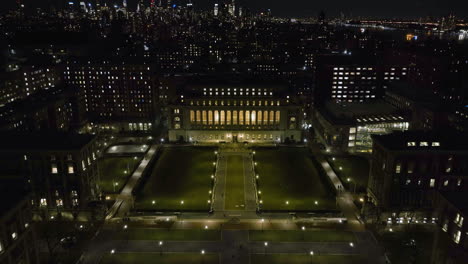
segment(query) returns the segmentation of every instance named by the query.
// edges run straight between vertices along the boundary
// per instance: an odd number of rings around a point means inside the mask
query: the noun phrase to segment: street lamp
[[[164,254],[163,253],[163,248],[162,250],[163,242],[164,241],[159,241],[158,246],[159,244],[160,251],[160,255]]]
[[[111,249],[110,253],[113,254],[115,253],[115,249]]]
[[[301,226],[303,227],[301,228],[303,232],[302,233],[302,239],[304,242],[305,238],[305,230],[306,230],[305,226]]]
[[[354,243],[352,242],[349,243],[350,247],[354,247]]]
[[[353,184],[354,185],[353,188],[354,186],[353,190],[353,194],[355,194],[356,190],[356,184],[351,178],[347,178],[347,182],[349,182]]]
[[[310,251],[309,256],[310,254],[310,263],[312,264],[312,260],[314,253],[313,251]]]
[[[202,263],[204,263],[204,260],[205,250],[201,250],[202,259]]]
[[[266,255],[267,248],[268,244],[268,242],[264,242],[264,255]]]

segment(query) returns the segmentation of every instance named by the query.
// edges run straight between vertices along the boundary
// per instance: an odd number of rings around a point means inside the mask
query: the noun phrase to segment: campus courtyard
[[[262,209],[268,211],[321,211],[336,210],[336,206],[335,193],[326,176],[321,174],[317,164],[313,159],[312,155],[307,148],[289,147],[282,147],[278,148],[256,148],[254,158],[256,173],[258,176],[257,182],[260,204]]]
[[[136,195],[136,209],[144,211],[203,211],[208,212],[210,208],[210,200],[213,180],[211,177],[215,172],[215,154],[216,148],[208,147],[166,147],[161,150],[160,156],[154,165],[143,186]]]

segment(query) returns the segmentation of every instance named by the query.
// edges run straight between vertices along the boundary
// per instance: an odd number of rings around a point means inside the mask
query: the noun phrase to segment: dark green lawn
[[[244,170],[243,157],[239,155],[234,156],[228,156],[227,161],[226,189],[225,198],[225,210],[242,210],[245,208],[241,206],[245,204],[244,199]]]
[[[214,172],[215,148],[171,147],[164,149],[142,191],[137,195],[136,208],[142,210],[204,210],[208,211],[210,207],[208,201],[210,197],[209,192],[211,189],[211,176]]]
[[[123,253],[107,254],[101,259],[100,264],[151,264],[155,263],[162,264],[184,264],[193,263],[200,264],[198,263],[211,264],[219,264],[219,256],[216,254],[204,254],[203,256],[199,253],[165,253],[161,254],[157,252],[154,253]]]
[[[122,157],[106,157],[99,160],[98,167],[99,165],[99,174],[100,180],[98,184],[104,193],[118,193],[120,189],[124,186],[127,180],[131,174],[141,161],[141,157]]]
[[[326,178],[320,176],[308,150],[304,148],[260,148],[256,149],[255,160],[257,162],[256,171],[259,175],[259,190],[261,193],[260,198],[263,203],[261,207],[265,210],[332,210],[336,209],[335,193],[328,183]]]
[[[187,229],[167,229],[145,228],[128,228],[127,230],[119,229],[118,231],[114,230],[104,230],[102,233],[103,236],[109,238],[113,240],[139,240],[172,241],[217,241],[221,239],[221,234],[219,230],[207,229],[209,230]]]
[[[251,254],[251,263],[260,264],[307,264],[311,263],[318,264],[358,264],[367,263],[363,257],[355,255],[316,255],[310,256],[309,252],[305,252],[304,254]]]
[[[349,188],[349,190],[353,191],[354,185],[348,181],[348,178],[356,183],[356,192],[365,192],[368,183],[369,171],[369,163],[367,159],[363,157],[357,156],[349,155],[347,156],[328,156],[327,158],[330,164],[338,176],[342,180],[343,184]]]
[[[263,230],[265,231],[257,230],[249,230],[249,239],[252,241],[261,241],[284,242],[299,242],[303,241],[310,242],[351,242],[356,240],[352,232],[344,231],[312,231],[304,230],[306,231],[298,230]]]

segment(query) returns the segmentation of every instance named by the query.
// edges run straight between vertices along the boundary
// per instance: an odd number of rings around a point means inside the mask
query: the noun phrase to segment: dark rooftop
[[[0,151],[14,151],[25,150],[29,151],[46,150],[72,150],[82,148],[91,141],[92,141],[95,136],[87,134],[81,134],[58,132],[38,132],[32,133],[7,131],[9,132],[0,132]]]
[[[328,119],[331,123],[347,125],[348,124],[352,125],[358,122],[370,123],[388,121],[403,121],[402,119],[398,118],[396,120],[392,117],[397,117],[403,116],[399,112],[395,107],[383,101],[379,100],[378,101],[366,103],[337,103],[329,102],[325,103],[324,107],[319,110],[322,115]],[[380,118],[386,119],[384,121]]]
[[[468,133],[451,130],[446,130],[440,131],[413,131],[397,132],[386,135],[374,135],[373,140],[390,150],[410,150],[421,151],[444,150],[449,150],[468,151]]]

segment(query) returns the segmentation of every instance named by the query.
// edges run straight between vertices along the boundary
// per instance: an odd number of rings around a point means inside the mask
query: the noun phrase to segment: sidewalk
[[[158,150],[159,149],[159,145],[152,145],[146,153],[143,159],[137,168],[129,179],[119,195],[116,200],[114,204],[108,212],[105,220],[109,220],[116,216],[120,217],[125,216],[127,212],[129,212],[133,205],[134,198],[132,194],[134,188],[138,185],[139,181],[151,162]]]

